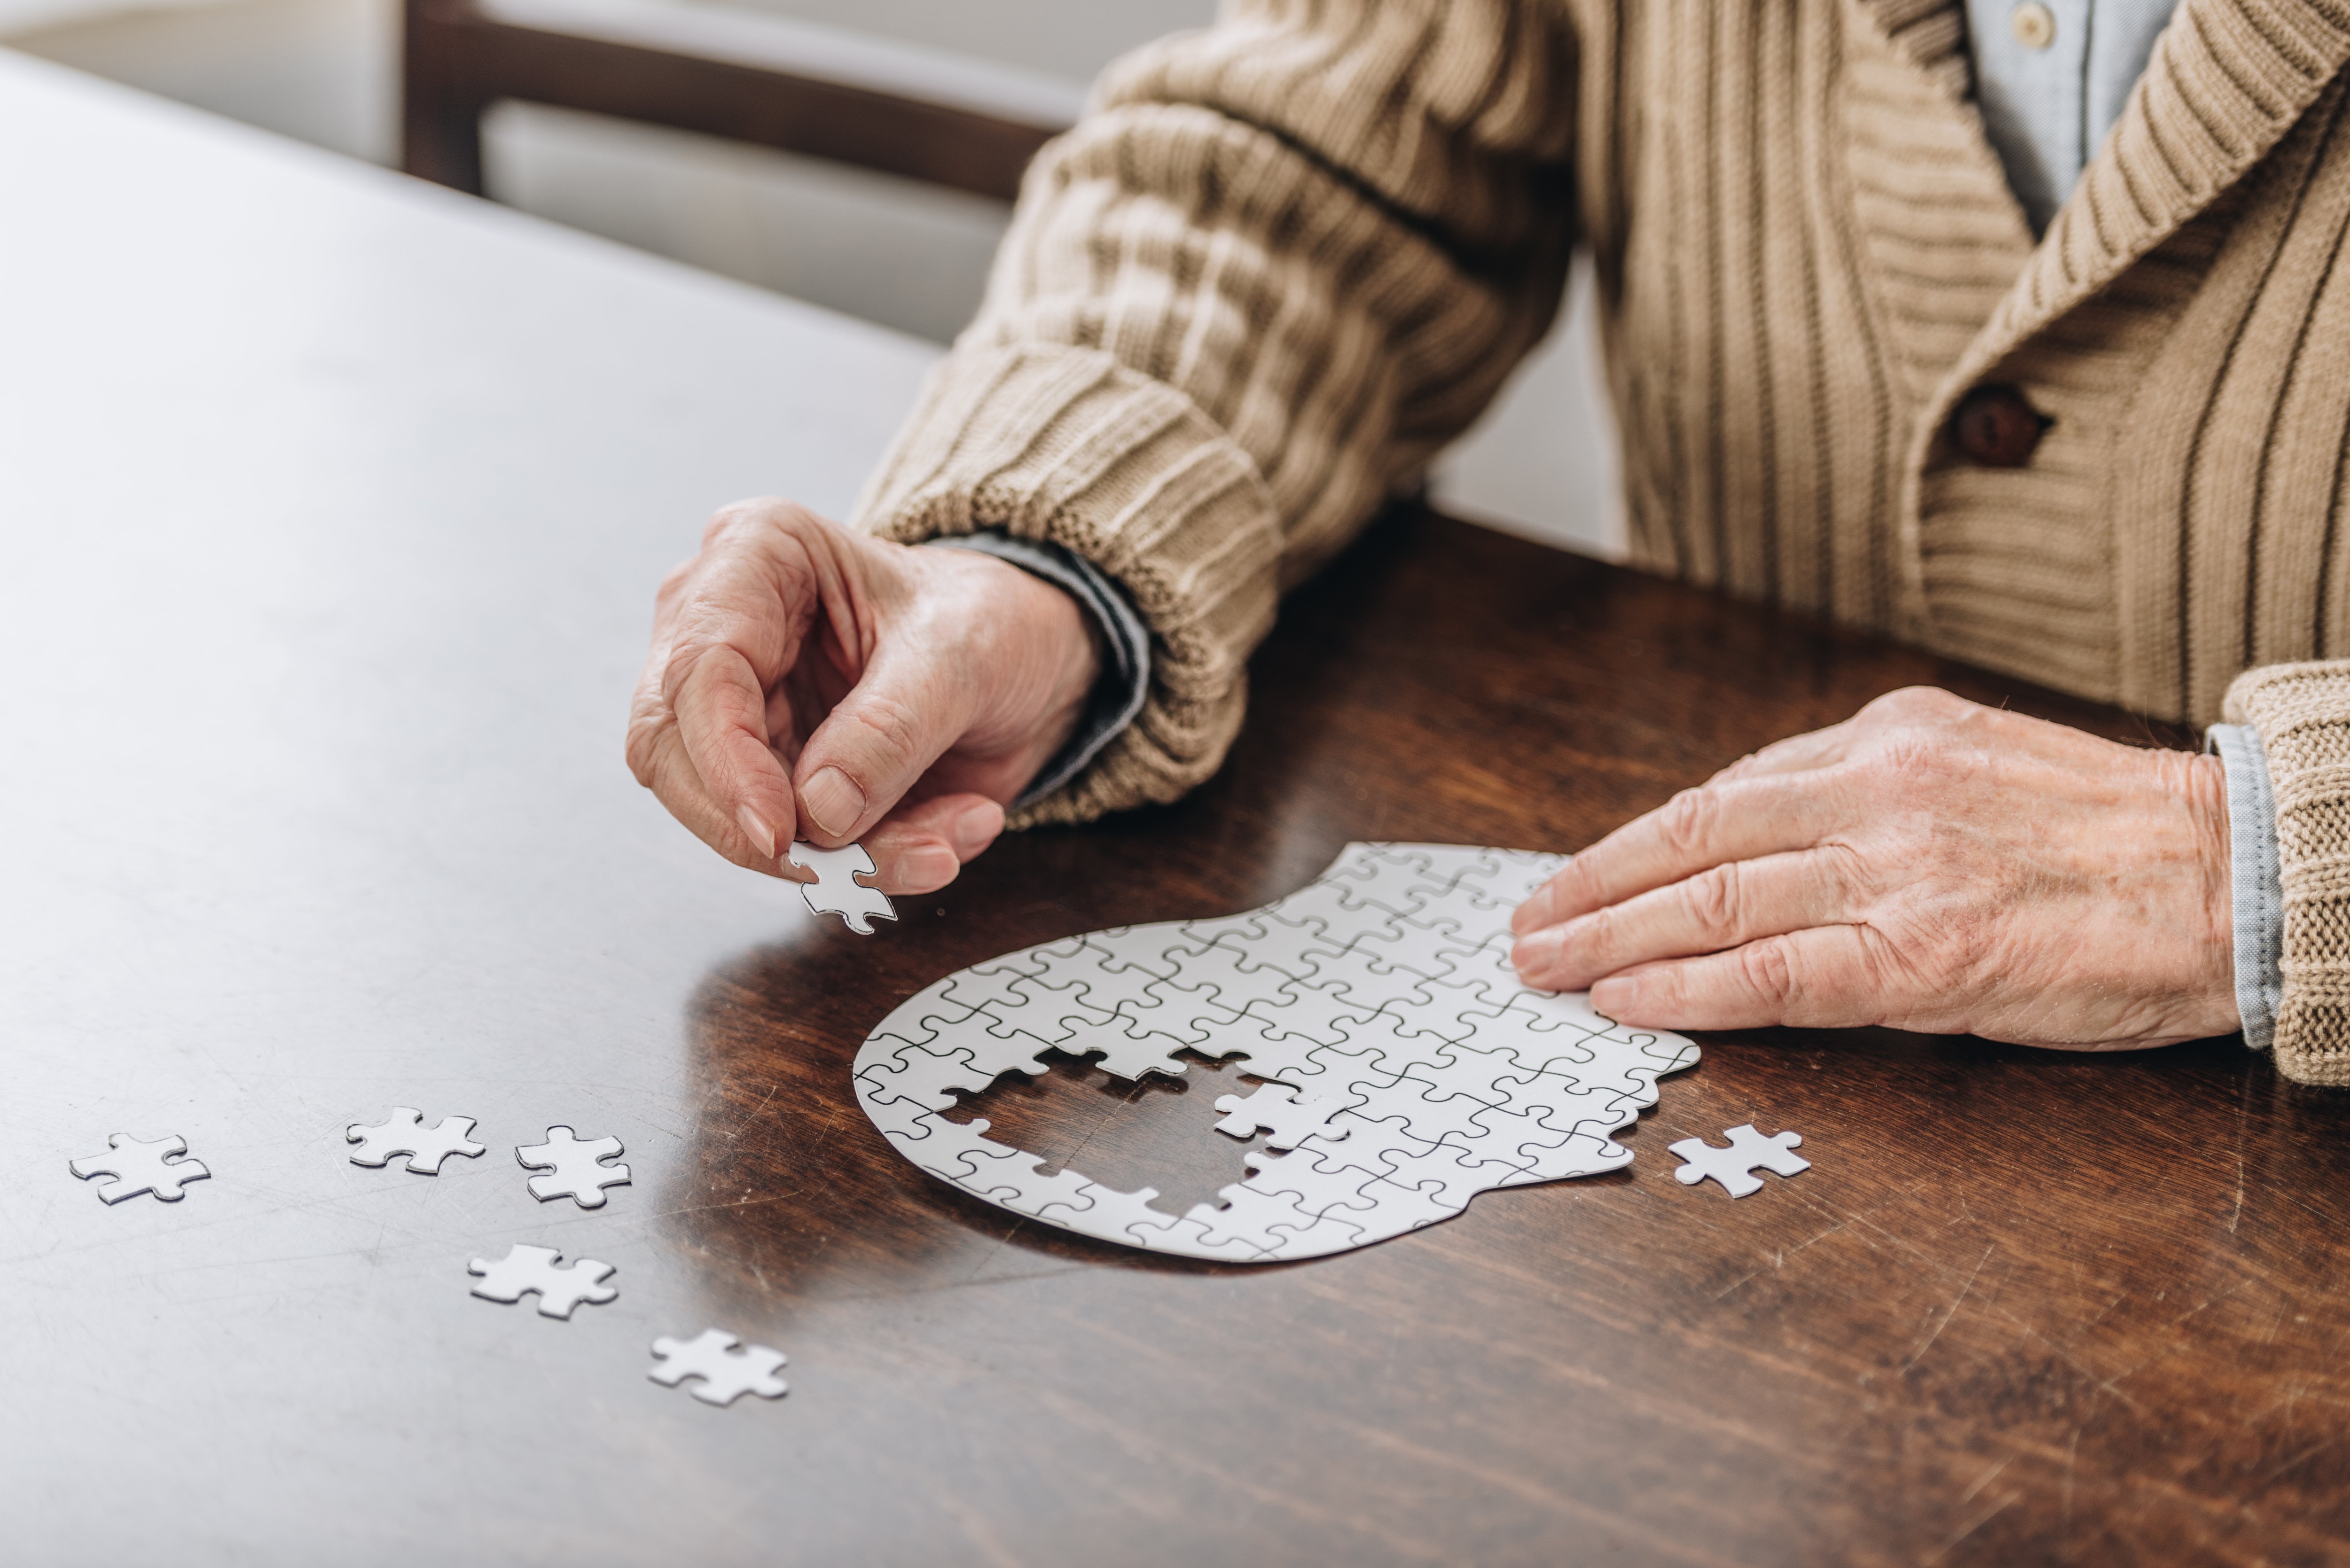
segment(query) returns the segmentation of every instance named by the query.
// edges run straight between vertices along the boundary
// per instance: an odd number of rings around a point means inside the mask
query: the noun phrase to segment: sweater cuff
[[[2273,1057],[2282,1075],[2303,1083],[2350,1086],[2350,659],[2269,666],[2240,675],[2226,695],[2225,718],[2254,729],[2267,761],[2277,833],[2278,877],[2282,898],[2280,971],[2282,982],[2273,1026]]]
[[[1237,732],[1244,704],[1245,659],[1273,624],[1280,536],[1275,506],[1249,456],[1181,393],[1089,348],[965,345],[936,369],[910,421],[858,504],[860,527],[907,544],[987,530],[1057,546],[1089,563],[1119,587],[1150,630],[1152,653],[1143,709],[1066,784],[1013,814],[1014,826],[1087,820],[1111,809],[1174,799],[1214,772]]]
[[[1149,660],[1148,628],[1120,591],[1091,563],[1051,544],[1013,538],[991,529],[967,535],[932,539],[931,545],[990,555],[1054,584],[1070,595],[1090,619],[1107,658],[1086,711],[1069,742],[1031,781],[1010,807],[1015,813],[1053,794],[1076,777],[1139,712],[1148,696]]]
[[[2207,732],[2207,749],[2220,757],[2224,772],[2230,828],[2235,989],[2246,1045],[2266,1051],[2273,1043],[2276,1017],[2282,1000],[2282,950],[2283,910],[2273,793],[2265,753],[2257,731],[2247,725],[2220,724]]]

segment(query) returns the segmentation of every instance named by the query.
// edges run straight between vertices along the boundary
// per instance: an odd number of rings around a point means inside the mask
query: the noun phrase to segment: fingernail
[[[960,862],[954,851],[944,844],[925,844],[908,852],[899,859],[899,879],[907,885],[910,892],[927,892],[944,886],[955,877],[960,868]]]
[[[817,772],[800,790],[801,800],[811,820],[826,834],[837,836],[847,834],[863,815],[867,804],[863,793],[837,767],[827,767]]]
[[[775,829],[756,812],[747,805],[738,809],[738,823],[753,843],[766,858],[774,859],[776,850]]]
[[[984,849],[1001,833],[1003,818],[1002,808],[991,804],[973,804],[957,814],[950,824],[949,837],[958,857],[968,858]]]
[[[1589,992],[1590,1003],[1595,1011],[1610,1017],[1637,1006],[1640,982],[1636,976],[1617,976],[1602,980],[1592,986]]]

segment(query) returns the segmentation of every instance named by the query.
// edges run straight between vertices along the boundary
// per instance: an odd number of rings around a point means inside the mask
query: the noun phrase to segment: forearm
[[[1062,819],[1179,794],[1212,771],[1239,724],[1245,657],[1271,626],[1277,593],[1334,551],[1482,406],[1555,309],[1571,223],[1565,189],[1572,48],[1535,34],[1554,13],[1495,1],[1442,6],[1352,2],[1318,6],[1241,5],[1222,26],[1146,50],[1112,71],[1095,115],[1038,160],[980,317],[941,369],[858,509],[864,526],[908,541],[991,528],[1071,550],[1112,577],[1150,627],[1150,698],[1135,722],[1035,815]]]

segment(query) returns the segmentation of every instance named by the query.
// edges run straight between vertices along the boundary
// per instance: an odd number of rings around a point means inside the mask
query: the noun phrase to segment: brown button
[[[2054,421],[2033,410],[2016,388],[2007,385],[1988,385],[1972,389],[1960,403],[1948,427],[1953,447],[1966,460],[1985,467],[2019,468],[2027,464],[2043,433]]]

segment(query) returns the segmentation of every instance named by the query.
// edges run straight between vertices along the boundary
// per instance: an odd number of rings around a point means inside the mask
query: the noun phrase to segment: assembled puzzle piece
[[[545,1144],[516,1147],[517,1162],[525,1169],[550,1173],[532,1176],[526,1184],[532,1196],[543,1203],[569,1196],[583,1209],[601,1208],[606,1202],[603,1188],[630,1184],[630,1168],[625,1165],[606,1166],[600,1162],[617,1158],[625,1151],[619,1137],[608,1136],[590,1140],[579,1140],[568,1126],[548,1127]]]
[[[1804,1141],[1796,1132],[1783,1131],[1773,1137],[1763,1137],[1751,1123],[1728,1129],[1724,1136],[1731,1141],[1728,1149],[1717,1148],[1696,1137],[1669,1144],[1668,1151],[1686,1161],[1674,1174],[1682,1184],[1695,1186],[1710,1177],[1719,1182],[1732,1198],[1742,1198],[1760,1190],[1763,1184],[1751,1173],[1755,1168],[1768,1169],[1786,1179],[1811,1168],[1807,1159],[1790,1152]]]
[[[1294,1149],[1309,1137],[1318,1137],[1329,1142],[1347,1136],[1345,1126],[1333,1127],[1331,1118],[1362,1100],[1359,1095],[1313,1096],[1285,1085],[1264,1083],[1245,1097],[1231,1094],[1218,1097],[1214,1108],[1230,1113],[1215,1126],[1218,1131],[1246,1139],[1261,1129],[1268,1133],[1266,1147],[1274,1149]]]
[[[785,1395],[788,1384],[774,1373],[788,1360],[784,1353],[760,1345],[741,1346],[736,1335],[711,1327],[690,1342],[660,1336],[652,1343],[652,1352],[662,1363],[647,1371],[650,1379],[673,1388],[688,1378],[701,1379],[688,1391],[698,1399],[715,1406],[726,1406],[746,1392],[770,1400]]]
[[[209,1178],[209,1169],[196,1159],[174,1158],[186,1154],[187,1142],[178,1135],[148,1142],[119,1132],[109,1137],[109,1154],[74,1159],[68,1164],[71,1174],[85,1180],[104,1175],[116,1179],[95,1189],[99,1198],[109,1206],[150,1191],[161,1201],[176,1202],[182,1199],[184,1183]]]
[[[615,1265],[583,1258],[558,1267],[560,1252],[554,1249],[515,1243],[504,1259],[492,1262],[477,1257],[469,1263],[468,1273],[482,1277],[470,1293],[482,1299],[512,1304],[532,1292],[539,1295],[537,1309],[542,1315],[567,1320],[577,1303],[602,1304],[618,1298],[617,1288],[600,1282],[615,1272]]]
[[[469,1139],[475,1120],[467,1116],[445,1116],[431,1128],[424,1128],[420,1110],[400,1106],[385,1123],[372,1127],[353,1123],[344,1129],[347,1142],[362,1146],[350,1158],[354,1165],[382,1168],[397,1155],[409,1154],[406,1168],[414,1173],[438,1175],[443,1159],[452,1155],[475,1158],[485,1152],[485,1147]]]
[[[1565,863],[1559,856],[1455,846],[1356,844],[1306,888],[1263,908],[1229,917],[1104,929],[1028,949],[947,977],[909,999],[870,1033],[852,1071],[860,1104],[898,1150],[924,1171],[998,1207],[1092,1237],[1185,1256],[1242,1262],[1296,1260],[1369,1244],[1452,1217],[1480,1192],[1623,1168],[1633,1154],[1611,1136],[1657,1103],[1659,1077],[1696,1063],[1699,1049],[1681,1036],[1630,1030],[1590,1010],[1587,997],[1529,991],[1511,965],[1510,911]],[[1179,1217],[1149,1206],[1152,1191],[1115,1192],[1070,1166],[1044,1176],[1039,1157],[988,1137],[987,1122],[949,1123],[941,1113],[1011,1072],[1035,1075],[1054,1050],[1093,1058],[1115,1079],[1184,1074],[1189,1058],[1240,1059],[1254,1091],[1216,1099],[1222,1120],[1200,1126],[1238,1137],[1272,1134],[1241,1181]]]
[[[788,857],[791,865],[816,873],[817,882],[799,885],[806,907],[815,914],[838,913],[851,930],[862,935],[874,934],[868,918],[897,919],[890,899],[876,888],[857,879],[858,875],[875,876],[876,865],[861,845],[852,844],[828,851],[800,841],[789,846]]]

